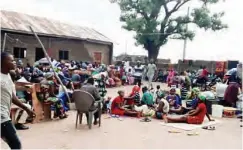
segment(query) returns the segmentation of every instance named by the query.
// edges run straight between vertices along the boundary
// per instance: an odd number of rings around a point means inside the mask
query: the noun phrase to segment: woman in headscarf
[[[53,83],[54,77],[52,73],[48,73],[45,75],[45,79],[42,81],[41,82],[41,87],[40,92],[37,93],[37,96],[39,100],[47,104],[52,104],[52,105],[54,108],[54,118],[60,117],[58,118],[62,119],[67,117],[64,107],[60,99],[57,98],[54,92],[55,88],[54,81]]]
[[[125,104],[128,105],[133,106],[135,103],[136,105],[140,104],[140,92],[139,94],[140,90],[140,85],[135,85],[132,90],[132,91],[129,95],[129,96],[125,98],[126,102]]]
[[[185,115],[181,117],[177,118],[173,118],[165,116],[164,119],[165,122],[168,123],[180,123],[197,124],[202,124],[206,115],[209,120],[209,121],[213,121],[215,120],[211,119],[207,112],[207,109],[205,103],[206,98],[204,96],[200,95],[198,101],[198,105],[197,103],[196,109],[190,111]]]
[[[188,110],[190,107],[191,109],[195,109],[197,105],[198,101],[198,96],[200,93],[200,89],[198,88],[193,88],[192,91],[187,94],[187,99],[189,100],[193,100],[189,103],[187,103]]]
[[[111,113],[115,115],[119,115],[121,116],[125,115],[126,116],[139,117],[140,115],[141,114],[135,111],[129,110],[124,107],[124,100],[125,102],[124,95],[124,91],[118,91],[118,95],[119,94],[112,102],[111,107]]]

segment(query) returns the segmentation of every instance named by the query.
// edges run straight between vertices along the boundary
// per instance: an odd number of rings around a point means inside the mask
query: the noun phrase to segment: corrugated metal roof
[[[1,30],[9,30],[19,32],[25,32],[29,33],[30,31],[29,26],[33,26],[32,27],[37,33],[42,35],[62,37],[75,38],[87,40],[92,40],[111,43],[113,42],[110,39],[98,32],[93,29],[85,27],[74,25],[67,24],[59,21],[49,19],[42,17],[31,16],[29,15],[16,12],[1,10]]]

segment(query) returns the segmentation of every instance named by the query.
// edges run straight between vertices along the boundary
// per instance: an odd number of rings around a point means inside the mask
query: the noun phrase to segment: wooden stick
[[[56,72],[55,71],[54,67],[51,62],[50,58],[43,44],[36,33],[31,26],[29,26],[31,31],[34,35],[38,41],[41,46],[44,53],[50,65],[54,72],[54,74],[57,79],[60,83],[64,91],[67,96],[69,103],[71,103],[71,100],[68,93],[67,92],[67,91],[61,80],[58,76]]]
[[[2,52],[6,51],[5,50],[5,47],[7,34],[6,32],[4,35],[3,45],[2,48]]]

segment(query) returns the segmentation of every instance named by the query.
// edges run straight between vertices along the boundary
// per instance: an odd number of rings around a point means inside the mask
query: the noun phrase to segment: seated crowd
[[[46,62],[45,63],[37,61],[32,67],[28,62],[25,67],[21,60],[18,60],[16,64],[16,69],[11,71],[10,74],[13,81],[16,85],[20,82],[30,83],[34,83],[39,85],[39,89],[35,91],[38,100],[42,103],[50,105],[52,111],[54,111],[54,115],[53,118],[58,118],[63,119],[67,117],[66,111],[69,111],[68,98],[72,96],[72,92],[76,89],[84,88],[86,85],[85,83],[94,85],[97,89],[98,93],[101,98],[104,98],[107,92],[105,87],[112,87],[124,85],[129,85],[134,84],[134,78],[132,74],[132,67],[128,70],[124,70],[124,63],[120,66],[115,66],[113,65],[107,66],[103,64],[84,62],[80,62],[74,61],[66,62],[62,60],[58,61],[51,59],[53,68]],[[33,109],[31,93],[32,93],[32,88],[29,86],[16,86],[16,95],[24,104]],[[23,118],[24,115],[23,110],[18,110],[16,114],[15,124],[17,129],[29,129],[24,124],[26,120],[30,122],[34,120],[27,117]],[[140,86],[136,88],[135,87],[129,98],[128,100],[127,98],[128,104],[132,104],[135,99],[135,103],[140,100],[139,94]],[[94,78],[94,83],[91,81],[87,82],[90,78]],[[57,75],[62,83],[61,84],[55,75]],[[17,109],[14,105],[11,109]],[[68,92],[68,96],[64,93]],[[64,88],[60,85],[64,85]]]
[[[69,111],[68,97],[65,93],[66,90],[70,98],[72,96],[72,92],[76,89],[81,89],[90,93],[97,100],[104,99],[107,92],[105,87],[112,87],[129,84],[128,85],[136,84],[129,95],[125,95],[124,91],[118,91],[118,96],[113,99],[109,98],[103,102],[103,112],[107,112],[109,110],[112,115],[139,117],[145,117],[144,121],[150,121],[149,117],[160,119],[162,119],[166,122],[185,122],[193,124],[200,124],[203,122],[205,115],[211,120],[207,112],[204,102],[206,98],[201,94],[199,89],[195,88],[191,89],[191,81],[187,71],[178,74],[172,70],[168,73],[167,81],[169,86],[176,85],[176,87],[172,87],[168,92],[160,90],[160,85],[156,87],[155,91],[145,86],[141,88],[141,81],[135,82],[138,79],[134,79],[132,68],[126,70],[123,64],[119,67],[113,65],[107,66],[103,64],[71,61],[71,62],[58,61],[52,60],[52,64],[55,68],[54,70],[49,66],[37,62],[32,66],[28,64],[25,68],[22,62],[18,60],[16,70],[12,71],[11,74],[12,80],[15,82],[22,78],[29,82],[40,84],[40,90],[36,92],[38,100],[49,105],[54,112],[53,118],[58,118],[63,119],[68,117],[66,111]],[[18,98],[23,100],[23,101],[28,107],[32,107],[31,98],[31,90],[27,87],[16,87],[16,94]],[[17,129],[27,129],[20,120],[25,120],[28,118],[21,119],[21,112],[16,118],[15,123]],[[193,100],[186,107],[182,106],[182,100],[186,99]],[[184,116],[177,118],[168,117],[168,114],[178,114]],[[54,71],[58,76],[64,86],[64,90],[60,83],[55,76]],[[94,113],[94,124],[97,124],[98,115]],[[163,76],[161,69],[160,71],[159,78]],[[176,91],[179,87],[181,92]],[[142,96],[140,96],[140,91],[142,91]]]
[[[200,93],[197,88],[193,89],[191,93],[188,96],[192,101],[190,106],[186,107],[182,106],[181,97],[176,93],[176,89],[172,88],[168,94],[165,92],[161,91],[159,86],[157,86],[157,90],[154,95],[151,89],[150,91],[146,86],[141,89],[143,94],[141,100],[135,99],[134,94],[137,98],[141,97],[139,95],[140,85],[135,85],[132,90],[132,94],[125,96],[123,91],[118,91],[118,97],[114,98],[111,104],[110,110],[113,115],[137,117],[146,117],[141,121],[150,121],[149,117],[160,119],[164,119],[165,122],[186,122],[190,124],[201,124],[203,121],[206,115],[211,122],[212,120],[207,113],[206,105],[204,103],[207,98]],[[168,117],[168,114],[178,114],[183,116],[178,118],[174,118]]]

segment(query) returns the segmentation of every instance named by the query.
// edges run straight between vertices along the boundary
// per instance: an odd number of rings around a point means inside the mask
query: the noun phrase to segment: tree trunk
[[[148,56],[149,62],[152,58],[154,60],[152,61],[157,61],[157,59],[159,52],[159,48],[151,48],[153,49],[148,49]]]

